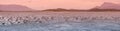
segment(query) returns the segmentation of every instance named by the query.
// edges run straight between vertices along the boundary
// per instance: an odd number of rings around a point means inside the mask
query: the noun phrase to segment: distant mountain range
[[[103,9],[115,9],[120,10],[120,4],[116,4],[108,2],[104,2],[101,6],[98,6],[94,8]]]
[[[26,6],[22,5],[19,5],[13,4],[11,5],[0,5],[0,11],[34,11],[34,9],[32,9]],[[104,2],[101,6],[96,6],[95,8],[99,9],[115,9],[120,10],[120,4],[116,4],[108,2]],[[60,10],[65,11],[65,9],[64,9],[52,9],[52,11],[62,11]],[[50,10],[51,12],[51,9],[46,10],[44,11],[49,11]],[[76,8],[74,11],[78,11]],[[67,9],[66,11],[68,11]],[[82,11],[84,11],[83,9]],[[102,10],[98,10],[100,11]],[[38,9],[38,11],[39,11],[39,10]],[[71,9],[71,11],[72,11],[72,10]],[[105,10],[103,10],[103,11],[104,11]]]
[[[22,5],[18,5],[12,4],[14,5],[0,5],[0,11],[29,11],[34,10],[30,8]]]

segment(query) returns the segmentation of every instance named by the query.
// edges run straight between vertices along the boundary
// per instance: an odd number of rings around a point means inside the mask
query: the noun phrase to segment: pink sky
[[[101,5],[103,2],[109,2],[118,3],[119,5],[120,1],[120,0],[0,0],[0,4],[13,4],[24,5],[34,9],[46,9],[57,8],[61,8],[72,9],[70,8],[75,9],[89,9],[94,7],[97,6]]]

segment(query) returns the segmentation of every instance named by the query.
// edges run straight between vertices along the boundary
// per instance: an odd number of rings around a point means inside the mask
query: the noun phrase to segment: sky
[[[106,2],[110,2],[119,4],[120,2],[120,0],[0,0],[0,4],[5,4],[6,5],[13,4],[22,5],[35,9],[39,10],[46,9],[60,8],[71,9],[88,9],[92,8],[96,6],[100,6],[102,3]]]

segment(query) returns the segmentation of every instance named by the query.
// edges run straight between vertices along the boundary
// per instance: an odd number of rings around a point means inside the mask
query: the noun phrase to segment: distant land
[[[117,4],[108,2],[104,2],[101,6],[97,6],[94,8],[103,9],[113,9],[120,10],[120,4]]]
[[[108,2],[104,2],[101,6],[97,6],[91,9],[87,10],[83,10],[71,9],[65,9],[61,8],[53,9],[42,10],[45,11],[58,12],[64,12],[62,11],[67,12],[67,11],[70,12],[107,12],[105,11],[110,12],[120,12],[120,4],[116,4]]]
[[[14,4],[8,5],[0,5],[0,11],[3,12],[32,12],[30,11],[35,12],[104,12],[108,11],[112,12],[110,11],[114,12],[112,11],[119,12],[120,12],[120,4],[116,4],[108,2],[104,2],[101,6],[97,6],[93,8],[88,10],[84,10],[72,9],[66,9],[62,8],[52,9],[38,10],[33,9],[23,5],[18,5]]]
[[[35,10],[30,8],[29,7],[21,5],[12,4],[10,5],[0,5],[0,11],[28,11]]]
[[[41,11],[44,12],[120,12],[120,10],[112,9],[93,9],[87,10],[83,10],[71,9],[65,9],[60,8],[56,9],[48,9]]]
[[[120,12],[120,4],[116,4],[108,2],[104,2],[101,6],[97,6],[93,8],[88,10],[84,10],[72,9],[65,9],[61,8],[53,9],[47,9],[42,11],[46,12],[44,11],[55,12]]]

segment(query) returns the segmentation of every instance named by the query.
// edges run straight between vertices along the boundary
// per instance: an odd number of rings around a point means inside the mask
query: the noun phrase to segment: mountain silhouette
[[[13,4],[11,5],[0,5],[0,11],[29,11],[34,10],[26,6]]]
[[[116,4],[108,2],[104,2],[101,6],[97,6],[94,8],[101,9],[115,9],[120,10],[120,5],[118,4]]]

